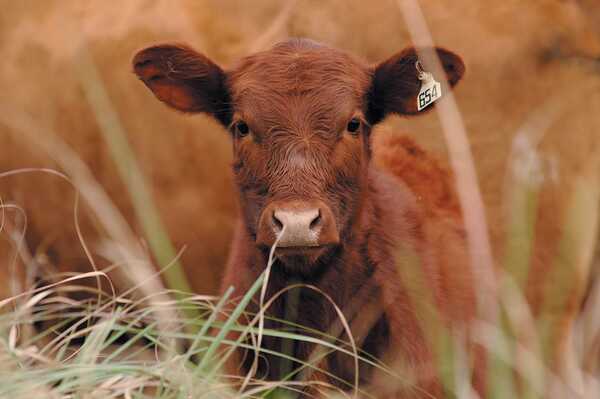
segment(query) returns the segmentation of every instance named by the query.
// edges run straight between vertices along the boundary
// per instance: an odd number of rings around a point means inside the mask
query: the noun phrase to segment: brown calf
[[[135,72],[160,100],[181,111],[209,113],[221,122],[232,135],[234,157],[233,170],[239,191],[241,214],[222,287],[233,286],[241,296],[266,268],[269,249],[280,236],[267,291],[266,299],[293,283],[305,284],[278,297],[267,310],[267,317],[288,321],[349,340],[339,325],[339,317],[329,298],[342,310],[360,350],[399,366],[416,380],[409,397],[444,395],[441,383],[422,310],[429,297],[445,327],[462,327],[474,316],[474,294],[466,254],[460,212],[449,181],[450,175],[413,143],[402,139],[391,140],[382,154],[381,164],[392,173],[381,171],[371,163],[371,128],[390,114],[416,115],[416,97],[420,87],[415,66],[418,56],[413,48],[405,49],[377,66],[368,66],[344,52],[309,41],[292,39],[277,45],[270,50],[246,57],[227,72],[187,46],[161,45],[142,50],[133,60]],[[299,362],[308,360],[315,347],[299,340],[293,343],[265,335],[256,376],[271,379],[283,378],[282,360],[267,351],[281,352],[285,346]],[[322,371],[312,375],[347,390],[356,377],[352,357],[338,352],[327,355],[319,365]],[[378,395],[405,397],[409,388],[386,385],[366,362],[359,367],[360,383],[377,382]],[[461,58],[446,50],[437,49],[451,87],[457,83],[465,72]],[[252,367],[254,352],[240,353],[232,368],[244,374]],[[265,327],[277,329],[285,324],[268,318]],[[421,275],[421,283],[416,290],[412,281]],[[249,310],[258,311],[256,302]]]

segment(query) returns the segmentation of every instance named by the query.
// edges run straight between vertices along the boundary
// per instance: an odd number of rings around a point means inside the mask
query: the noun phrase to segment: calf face
[[[346,53],[307,40],[295,39],[279,44],[269,50],[246,57],[227,72],[204,56],[185,46],[177,45],[159,45],[140,51],[133,60],[134,71],[160,100],[179,111],[208,113],[218,119],[232,134],[234,157],[233,169],[240,195],[241,210],[247,231],[258,247],[265,250],[274,244],[276,237],[280,236],[277,255],[287,265],[312,264],[341,245],[360,221],[360,211],[363,204],[370,153],[369,137],[373,126],[391,113],[410,115],[416,113],[417,96],[420,86],[416,66],[417,56],[414,48],[407,48],[379,65],[372,67],[364,64]],[[442,49],[436,49],[451,85],[458,83],[464,71],[464,65],[457,55]]]

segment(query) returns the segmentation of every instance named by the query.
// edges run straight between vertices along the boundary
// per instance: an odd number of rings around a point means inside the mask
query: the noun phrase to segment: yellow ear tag
[[[441,87],[440,83],[436,81],[431,73],[424,71],[424,70],[420,61],[417,61],[415,65],[418,72],[418,78],[421,82],[421,87],[417,99],[417,107],[418,111],[421,111],[431,104],[437,100],[442,97]]]

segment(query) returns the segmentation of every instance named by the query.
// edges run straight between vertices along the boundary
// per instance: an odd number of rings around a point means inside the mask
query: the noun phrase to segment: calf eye
[[[246,136],[249,132],[249,128],[247,124],[243,121],[238,121],[235,125],[235,129],[238,136],[238,137],[242,137]]]
[[[353,118],[348,122],[347,127],[347,131],[351,133],[357,133],[361,125],[361,122],[359,118]]]

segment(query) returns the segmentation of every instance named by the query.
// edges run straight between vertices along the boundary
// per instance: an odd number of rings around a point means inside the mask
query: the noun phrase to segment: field
[[[405,134],[452,167],[476,268],[484,275],[480,289],[499,293],[473,331],[492,356],[487,397],[560,398],[598,398],[600,391],[600,249],[598,234],[600,188],[600,6],[593,0],[476,1],[432,2],[410,0],[251,1],[234,0],[130,1],[119,4],[71,0],[3,0],[0,23],[0,221],[0,397],[162,398],[291,396],[308,385],[334,396],[327,384],[293,379],[274,382],[224,375],[222,367],[231,349],[248,343],[229,341],[227,332],[244,331],[256,348],[264,335],[282,335],[295,340],[315,339],[296,330],[272,331],[263,329],[263,314],[247,315],[243,304],[262,292],[267,273],[246,293],[218,291],[237,215],[237,196],[231,174],[231,141],[222,127],[207,116],[176,113],[154,99],[132,72],[131,57],[141,48],[160,42],[186,42],[223,66],[289,37],[307,37],[351,52],[370,63],[381,61],[411,43],[434,43],[463,56],[467,74],[445,106],[418,118],[389,117],[373,134],[374,153],[384,152],[385,139]],[[465,354],[441,329],[431,342],[438,349],[447,391],[460,398],[473,397]],[[321,348],[355,353],[355,346],[325,335],[318,339]],[[225,323],[217,317],[235,296],[244,299]],[[411,380],[383,364],[376,363],[386,381]],[[236,323],[242,313],[253,322],[248,326]],[[359,362],[373,362],[366,354],[355,354]],[[350,390],[337,395],[370,394],[356,391]],[[434,317],[425,328],[437,329]]]

